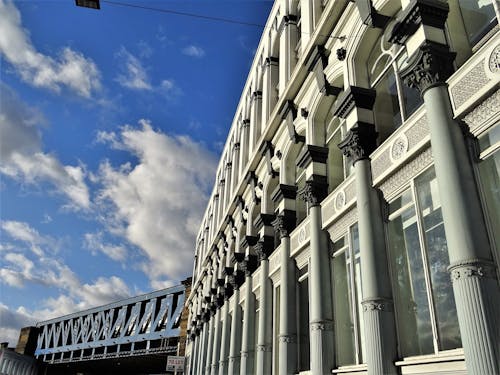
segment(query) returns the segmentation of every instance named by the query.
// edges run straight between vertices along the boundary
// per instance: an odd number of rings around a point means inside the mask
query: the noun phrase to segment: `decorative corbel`
[[[294,143],[305,142],[305,137],[298,134],[295,129],[293,122],[297,116],[297,110],[292,100],[286,100],[280,110],[281,119],[285,121],[288,132],[289,137]]]

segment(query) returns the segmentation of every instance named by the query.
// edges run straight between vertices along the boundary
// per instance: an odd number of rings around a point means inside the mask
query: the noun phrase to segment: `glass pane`
[[[275,289],[274,313],[274,342],[273,346],[274,358],[274,372],[278,374],[279,368],[279,334],[280,328],[279,330],[280,320],[280,286],[277,286]]]
[[[481,152],[494,145],[500,142],[500,124],[497,124],[490,130],[484,135],[479,138],[479,142],[480,150]]]
[[[334,313],[335,337],[336,363],[340,366],[344,365],[355,364],[354,322],[352,318],[351,299],[349,288],[349,284],[350,278],[346,264],[345,252],[333,258],[334,299]]]
[[[397,211],[401,208],[412,202],[412,194],[410,189],[409,189],[402,193],[402,195],[389,204],[389,214],[391,214]]]
[[[418,90],[414,88],[411,88],[403,83],[403,96],[406,116],[405,120],[413,114],[423,103],[423,99]]]
[[[456,309],[450,275],[447,270],[449,263],[449,259],[443,221],[441,211],[437,182],[433,168],[426,172],[416,180],[417,191],[424,229],[432,287],[432,291],[435,313],[437,322],[440,349],[451,349],[461,347],[461,342]]]
[[[393,71],[391,67],[375,87],[376,93],[376,97],[374,107],[375,121],[377,129],[380,135],[380,143],[384,141],[396,128],[400,126],[402,122],[395,78]]]
[[[309,303],[308,282],[307,278],[300,282],[299,283],[299,298],[298,302],[299,304],[298,308],[299,314],[299,361],[299,371],[306,371],[310,369],[310,353],[309,318]]]
[[[337,240],[337,241],[333,243],[333,251],[334,253],[339,250],[343,248],[345,245],[345,237],[341,237],[341,238]]]
[[[460,7],[465,28],[470,42],[473,44],[477,43],[497,22],[497,20],[492,0],[459,0]]]
[[[357,334],[358,346],[359,354],[358,363],[363,363],[364,361],[365,346],[364,327],[364,322],[362,314],[363,310],[361,302],[362,302],[362,285],[361,268],[360,264],[361,262],[361,258],[359,244],[359,238],[358,225],[356,224],[351,228],[352,244],[352,251],[354,254],[354,269],[355,291],[355,313],[357,318],[358,330]]]
[[[344,179],[344,158],[342,152],[338,147],[338,145],[341,141],[341,135],[340,128],[337,128],[333,136],[329,141],[327,145],[328,149],[328,161],[327,165],[328,181],[328,193],[332,192]]]
[[[390,258],[393,276],[399,345],[402,356],[429,354],[434,352],[430,316],[422,258],[415,211],[412,206],[390,222],[388,226]]]
[[[497,268],[500,264],[500,183],[500,151],[498,151],[479,164],[479,168],[485,201],[484,201],[490,226],[493,230],[494,243],[496,248],[496,254]]]

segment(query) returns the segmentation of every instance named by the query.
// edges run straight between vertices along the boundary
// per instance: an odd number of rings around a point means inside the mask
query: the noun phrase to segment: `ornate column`
[[[225,207],[228,207],[230,204],[231,195],[232,191],[232,162],[226,163],[225,193]]]
[[[278,97],[278,93],[277,88],[279,77],[278,78],[279,68],[279,58],[270,56],[266,58],[264,62],[263,93],[262,124],[266,124],[277,102]]]
[[[227,373],[228,360],[229,338],[229,329],[230,325],[229,314],[229,300],[233,293],[233,288],[228,280],[230,276],[227,275],[227,267],[224,267],[224,274],[226,277],[225,283],[223,287],[223,298],[224,300],[221,313],[221,322],[222,326],[221,331],[220,352],[219,357],[219,375],[226,375]]]
[[[249,150],[250,134],[250,119],[244,119],[241,123],[241,131],[240,154],[240,173],[243,173],[248,162],[250,149]]]
[[[430,5],[421,1],[413,1],[403,13],[398,27],[394,29],[391,41],[401,44],[406,44],[411,63],[401,73],[406,84],[419,90],[422,94],[427,115],[435,170],[440,194],[441,206],[450,260],[449,270],[451,275],[462,342],[466,360],[466,366],[469,374],[500,374],[499,338],[500,292],[482,210],[464,135],[459,123],[454,120],[446,80],[453,72],[453,61],[455,54],[449,51],[444,32],[444,25],[447,17],[448,5],[439,3]]]
[[[205,365],[207,357],[207,352],[208,330],[209,330],[208,323],[210,319],[210,313],[206,309],[202,309],[202,316],[203,322],[202,327],[200,347],[199,354],[197,362],[197,368],[196,373],[199,375],[205,374]]]
[[[242,337],[241,352],[240,375],[253,374],[254,372],[254,356],[255,352],[254,347],[255,321],[255,296],[252,290],[252,274],[255,270],[257,261],[255,255],[250,254],[250,246],[254,246],[258,238],[251,236],[246,236],[241,243],[240,248],[246,248],[246,254],[243,259],[243,253],[235,253],[236,258],[241,265],[245,275],[245,298],[243,312],[243,320]]]
[[[321,202],[327,194],[326,162],[328,154],[328,149],[323,147],[307,145],[305,152],[299,155],[297,164],[306,170],[306,186],[297,194],[307,203],[310,223],[310,261],[309,265],[310,317],[310,349],[311,371],[313,375],[330,374],[334,364],[333,347],[333,317],[329,251],[326,234],[322,230]]]
[[[290,257],[290,239],[289,234],[296,226],[295,202],[297,187],[280,184],[273,194],[272,198],[277,206],[277,214],[276,218],[273,222],[274,230],[279,236],[281,242],[280,265],[281,280],[280,303],[279,342],[279,375],[297,374],[298,366],[297,339],[296,288],[296,267],[294,262]]]
[[[350,128],[345,138],[338,146],[353,162],[355,170],[360,252],[361,256],[362,302],[365,330],[364,334],[366,351],[365,355],[368,368],[368,374],[397,374],[394,362],[397,355],[397,345],[395,333],[395,324],[392,291],[386,254],[384,226],[380,199],[372,184],[371,163],[369,156],[376,147],[377,132],[373,123],[373,115],[371,111],[375,100],[375,91],[351,86],[339,97],[335,115],[346,119],[347,127]]]
[[[240,366],[241,332],[242,311],[239,303],[240,295],[240,287],[243,283],[245,279],[244,272],[240,268],[239,263],[238,265],[238,269],[234,269],[230,271],[229,281],[232,285],[233,289],[232,312],[231,321],[231,326],[230,339],[228,368],[227,373],[230,375],[240,373]],[[237,263],[235,258],[235,267]]]
[[[250,154],[253,154],[257,143],[260,137],[262,129],[261,130],[262,112],[262,91],[254,91],[251,95],[251,115],[250,117],[251,121],[250,148]]]
[[[237,185],[239,181],[240,175],[241,177],[240,164],[240,144],[241,143],[237,142],[233,145],[233,154],[231,175],[231,179],[232,183],[230,189],[231,187],[231,192],[233,192],[233,185]]]
[[[261,237],[254,247],[258,258],[260,262],[260,289],[258,334],[257,341],[256,366],[255,373],[258,375],[266,375],[272,373],[272,342],[273,337],[272,332],[272,319],[273,315],[272,302],[272,283],[269,277],[269,262],[268,258],[274,250],[274,243],[273,228],[271,225],[274,215],[261,214],[255,224],[261,235]]]
[[[297,20],[297,16],[293,14],[287,14],[282,17],[278,30],[280,41],[279,79],[279,95],[282,94],[291,75],[297,61],[295,48],[296,48],[298,39]]]

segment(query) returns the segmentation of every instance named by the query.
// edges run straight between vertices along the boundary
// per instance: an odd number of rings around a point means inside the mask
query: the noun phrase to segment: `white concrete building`
[[[498,0],[373,0],[276,0],[266,25],[222,154],[213,191],[197,239],[192,291],[188,301],[189,312],[188,374],[461,374],[500,374],[499,362],[500,160],[500,34],[498,24],[500,9]]]

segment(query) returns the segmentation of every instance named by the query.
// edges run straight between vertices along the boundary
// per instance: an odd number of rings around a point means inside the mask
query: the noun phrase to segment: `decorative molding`
[[[364,300],[361,302],[363,309],[364,312],[379,311],[387,312],[391,312],[394,310],[393,301],[389,299],[383,298],[374,298],[372,299],[368,299]]]
[[[488,60],[488,65],[489,69],[492,73],[496,73],[500,72],[500,45],[497,45],[492,51]]]
[[[279,335],[279,342],[281,343],[285,343],[289,344],[292,343],[296,343],[297,341],[297,335],[293,334],[288,334],[290,335]]]
[[[489,260],[476,259],[468,261],[453,263],[448,268],[449,273],[450,271],[452,282],[473,278],[478,278],[480,279],[485,278],[492,279],[496,279],[496,275],[495,264]]]
[[[313,331],[329,331],[333,330],[333,322],[329,320],[320,320],[322,321],[318,321],[310,322],[310,330]]]
[[[427,148],[426,150],[400,168],[395,174],[390,177],[380,185],[380,189],[383,193],[385,200],[389,201],[395,193],[410,181],[418,174],[430,165],[433,160],[431,148]]]
[[[297,186],[293,185],[279,184],[276,188],[271,195],[272,202],[279,203],[281,200],[286,199],[296,200],[297,190]]]
[[[260,344],[256,346],[256,351],[259,352],[271,352],[272,350],[272,345]]]
[[[327,179],[325,176],[316,175],[312,175],[310,179],[306,181],[305,186],[298,193],[299,197],[307,203],[309,207],[319,206],[320,204],[327,195],[327,186],[328,188]]]
[[[346,118],[351,112],[354,108],[358,108],[372,110],[375,100],[376,93],[375,90],[354,86],[349,86],[343,93],[339,95],[336,106],[332,114],[341,118]]]
[[[277,215],[275,219],[272,223],[274,230],[278,233],[280,238],[289,237],[291,230],[292,232],[296,225],[296,215],[295,211],[289,210],[284,210],[283,212]]]
[[[328,230],[330,234],[330,238],[334,241],[338,240],[342,236],[346,233],[348,227],[355,223],[358,217],[357,212],[357,208],[355,207],[349,211],[339,218],[329,226]]]
[[[457,53],[449,51],[449,46],[429,41],[425,41],[419,48],[417,52],[409,59],[409,64],[399,73],[406,85],[412,88],[417,88],[420,92],[422,96],[427,89],[440,85],[444,85],[446,81],[452,74],[454,70],[453,62]]]
[[[485,124],[500,114],[500,90],[499,89],[475,108],[468,114],[463,119],[469,127],[471,132],[475,135],[475,130],[481,128],[483,124]]]
[[[461,78],[458,82],[451,87],[450,91],[451,95],[455,108],[459,108],[461,106],[467,101],[476,93],[482,89],[490,80],[485,71],[485,58],[483,58],[472,68],[468,72],[465,76]]]
[[[348,132],[345,138],[338,146],[342,151],[345,156],[352,159],[353,163],[355,163],[360,160],[369,159],[369,155],[376,149],[376,139],[378,134],[375,130],[375,126],[372,124],[357,122]]]
[[[344,207],[346,203],[346,199],[345,192],[342,190],[340,190],[336,195],[335,200],[334,198],[335,204],[335,208],[338,212],[339,211]]]
[[[409,146],[409,141],[407,137],[404,133],[401,133],[397,138],[396,137],[392,143],[391,142],[390,155],[391,159],[393,162],[403,158],[406,154],[408,152]]]
[[[411,4],[399,15],[397,20],[393,27],[389,38],[389,42],[403,45],[418,29],[422,25],[429,26],[440,29],[444,29],[449,10],[449,5],[443,2],[424,0],[413,0]]]
[[[263,236],[257,243],[254,247],[254,249],[258,257],[259,261],[265,260],[269,259],[268,258],[274,250],[274,238],[270,236]]]

